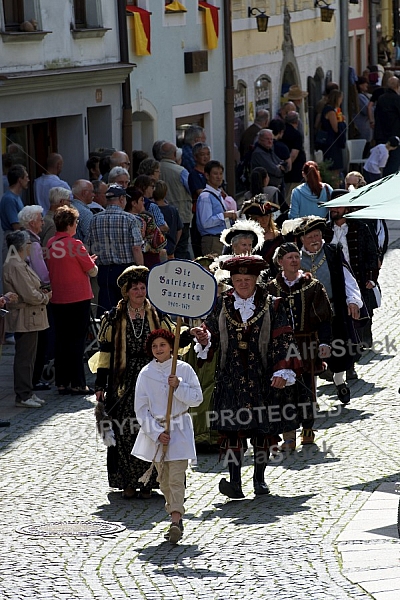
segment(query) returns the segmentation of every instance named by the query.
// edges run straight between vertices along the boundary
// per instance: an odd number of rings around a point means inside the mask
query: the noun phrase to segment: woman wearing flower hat
[[[167,329],[173,328],[173,324],[166,316],[162,318],[146,297],[148,270],[145,266],[130,266],[117,278],[117,283],[121,290],[122,298],[115,308],[105,314],[102,320],[98,337],[100,344],[100,352],[95,387],[97,404],[96,415],[100,432],[105,440],[110,440],[107,455],[108,482],[111,488],[123,489],[123,497],[128,498],[138,497],[151,498],[151,489],[158,487],[155,475],[151,478],[146,488],[138,481],[148,468],[148,464],[132,456],[131,452],[137,436],[138,430],[134,409],[134,395],[136,382],[139,372],[150,360],[145,351],[146,341],[151,331],[162,328]],[[107,424],[111,419],[113,435],[106,435]]]
[[[230,272],[233,287],[219,298],[215,308],[202,325],[191,330],[198,342],[196,348],[200,357],[207,358],[210,349],[219,348],[218,366],[215,378],[214,409],[210,415],[211,426],[220,432],[224,439],[223,448],[230,477],[228,482],[224,477],[219,484],[220,492],[230,498],[243,498],[241,479],[241,469],[243,452],[247,446],[246,440],[250,438],[254,449],[254,469],[253,476],[254,494],[259,495],[269,494],[269,490],[264,478],[271,444],[275,444],[277,434],[297,427],[298,415],[296,406],[297,398],[295,392],[291,394],[301,363],[296,356],[289,356],[289,349],[295,346],[292,330],[287,320],[285,310],[279,299],[272,298],[264,288],[257,284],[257,278],[267,264],[260,256],[233,256],[224,263],[224,269]]]

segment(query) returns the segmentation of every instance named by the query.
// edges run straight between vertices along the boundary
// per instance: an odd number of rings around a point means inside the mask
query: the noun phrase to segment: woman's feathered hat
[[[262,216],[270,214],[280,209],[279,205],[273,203],[269,201],[266,194],[259,194],[244,202],[241,209],[240,213],[240,217],[244,216],[247,218],[253,215]]]
[[[261,249],[264,243],[264,230],[256,221],[240,219],[241,220],[236,221],[234,225],[227,229],[223,230],[220,237],[220,241],[226,246],[230,246],[233,238],[238,235],[252,236],[252,246],[253,252]]]

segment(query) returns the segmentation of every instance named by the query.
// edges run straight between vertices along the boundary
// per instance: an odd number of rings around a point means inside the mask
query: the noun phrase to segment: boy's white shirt
[[[169,390],[168,377],[171,373],[172,358],[160,364],[154,359],[139,372],[135,392],[135,411],[137,419],[141,427],[132,451],[132,455],[149,462],[161,460],[162,446],[158,439],[159,435],[165,431],[165,423],[159,422],[165,419]],[[182,361],[177,360],[176,374],[180,382],[178,388],[174,391],[171,414],[170,433],[171,437],[165,459],[167,461],[189,459],[193,464],[196,460],[196,453],[193,428],[191,416],[187,412],[189,408],[200,405],[203,399],[201,388],[196,374],[190,365]]]

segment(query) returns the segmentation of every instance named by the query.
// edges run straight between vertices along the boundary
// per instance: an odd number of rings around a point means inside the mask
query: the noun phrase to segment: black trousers
[[[90,320],[91,300],[85,300],[80,302],[65,304],[53,304],[53,309],[55,324],[56,341],[55,346],[55,378],[57,386],[78,388],[83,389],[86,385],[84,366],[84,354],[85,342]]]
[[[190,224],[185,222],[183,225],[182,234],[180,239],[175,249],[174,256],[180,259],[186,259],[190,260],[189,244]]]

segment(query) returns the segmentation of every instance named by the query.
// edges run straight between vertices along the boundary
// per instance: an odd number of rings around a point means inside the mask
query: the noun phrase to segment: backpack
[[[144,222],[144,228],[145,230],[143,238],[144,241],[143,246],[143,252],[158,253],[167,246],[167,241],[164,235],[156,224],[153,217],[147,213],[143,213],[139,215]]]

